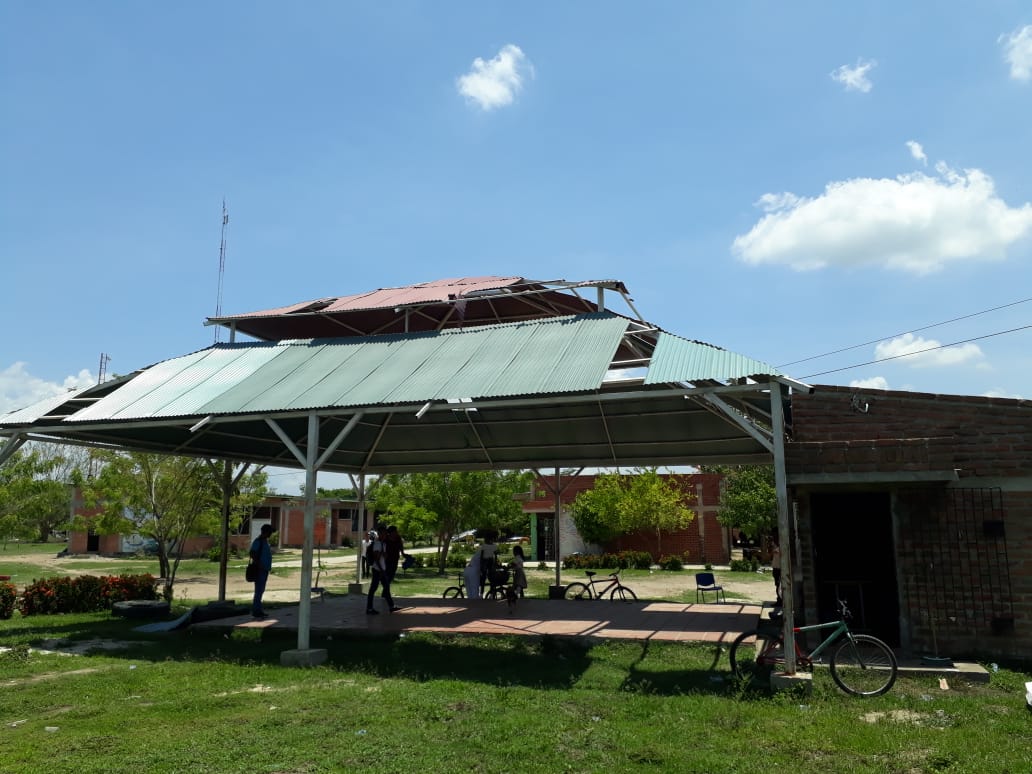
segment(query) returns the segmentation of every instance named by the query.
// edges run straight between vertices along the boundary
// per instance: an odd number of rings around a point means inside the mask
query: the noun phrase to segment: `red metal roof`
[[[220,324],[258,339],[275,340],[403,333],[538,319],[599,311],[598,298],[585,298],[578,291],[591,290],[593,295],[609,289],[626,297],[626,287],[617,280],[596,280],[576,282],[561,280],[536,281],[514,276],[506,277],[484,276],[443,279],[345,296],[326,297],[275,308],[210,318],[208,324]]]

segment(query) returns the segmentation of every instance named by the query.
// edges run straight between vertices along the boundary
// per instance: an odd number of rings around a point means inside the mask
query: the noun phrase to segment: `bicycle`
[[[578,600],[601,599],[607,592],[610,600],[628,602],[637,600],[636,594],[629,588],[619,581],[619,569],[609,574],[605,580],[595,580],[596,572],[586,571],[589,583],[575,582],[568,585],[564,593],[564,598],[568,600]],[[596,590],[595,586],[605,585],[601,590]]]
[[[838,647],[832,650],[828,659],[828,665],[833,681],[846,693],[857,696],[875,696],[883,694],[891,688],[897,678],[898,666],[895,656],[887,644],[873,636],[852,633],[847,622],[850,614],[844,601],[839,600],[840,620],[792,628],[796,634],[827,629],[833,630],[817,647],[807,653],[799,647],[799,639],[795,640],[796,663],[800,668],[812,670],[814,663],[820,663],[821,653],[844,636]],[[773,624],[740,634],[731,646],[729,658],[732,671],[735,675],[748,681],[763,679],[773,670],[784,666],[784,636],[780,625]]]
[[[506,599],[506,585],[489,584],[480,598],[491,600],[502,600]],[[458,585],[446,588],[442,594],[442,598],[467,598],[464,578],[461,574],[458,578]]]

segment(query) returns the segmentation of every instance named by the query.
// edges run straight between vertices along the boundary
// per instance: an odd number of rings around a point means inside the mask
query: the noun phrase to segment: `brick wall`
[[[915,653],[931,652],[934,621],[938,649],[954,656],[973,654],[1026,658],[1032,650],[1032,401],[818,386],[812,394],[793,394],[791,412],[791,439],[786,445],[786,465],[792,497],[798,506],[799,528],[795,578],[802,581],[804,621],[817,620],[809,497],[811,492],[862,488],[890,492],[897,543],[895,547],[904,645]],[[936,535],[927,529],[927,520],[943,520],[947,506],[925,505],[920,520],[907,500],[921,487],[941,495],[974,490],[996,491],[999,498],[999,513],[984,513],[985,521],[1002,520],[1005,533],[1000,556],[982,556],[988,539],[980,531],[982,514],[958,534]],[[987,580],[984,575],[998,564],[1003,577]],[[1013,618],[1013,630],[996,626],[1010,614]],[[818,476],[836,476],[835,483],[819,484]]]
[[[700,564],[706,562],[725,564],[730,561],[730,542],[729,531],[715,519],[719,504],[721,475],[704,473],[663,476],[678,483],[684,492],[684,503],[697,514],[687,529],[663,532],[659,544],[663,555],[686,555],[688,562]],[[554,486],[554,477],[540,477],[535,481],[531,497],[522,504],[526,512],[554,512],[554,495],[550,486]],[[628,550],[648,551],[656,559],[660,559],[655,531],[646,531],[623,536],[604,548],[615,551]],[[575,500],[578,494],[593,487],[595,475],[582,475],[562,479],[563,491],[560,499],[564,509]],[[569,553],[571,544],[580,546],[580,542],[569,535],[563,534],[563,553]]]

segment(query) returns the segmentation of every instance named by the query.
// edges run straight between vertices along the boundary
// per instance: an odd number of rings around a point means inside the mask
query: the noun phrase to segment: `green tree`
[[[597,476],[593,488],[579,494],[572,505],[573,520],[581,536],[593,543],[606,544],[620,535],[641,530],[652,530],[656,535],[657,557],[662,555],[662,532],[683,529],[694,519],[695,513],[684,505],[686,494],[679,485],[675,477],[662,477],[655,468],[635,469],[634,474],[608,473]]]
[[[777,526],[777,503],[773,465],[752,466],[715,466],[704,468],[704,472],[720,473],[724,476],[717,519],[722,525],[737,528],[744,531],[762,546],[764,537],[773,533]]]
[[[515,493],[527,490],[532,474],[520,471],[392,474],[378,478],[370,490],[370,498],[378,511],[385,513],[398,525],[403,534],[434,533],[438,543],[438,569],[443,575],[452,536],[466,529],[497,530],[521,524],[524,517],[519,504],[514,498]]]
[[[215,534],[220,531],[222,495],[216,472],[202,459],[139,453],[102,452],[97,455],[101,467],[96,477],[83,483],[83,496],[88,507],[101,509],[99,515],[90,519],[89,525],[102,534],[136,534],[156,540],[160,574],[164,580],[163,597],[172,600],[175,577],[188,537]]]
[[[54,531],[67,527],[70,517],[71,490],[69,468],[71,457],[60,452],[73,447],[63,447],[51,444],[32,444],[17,452],[0,469],[0,538],[4,541],[14,538],[46,542]]]

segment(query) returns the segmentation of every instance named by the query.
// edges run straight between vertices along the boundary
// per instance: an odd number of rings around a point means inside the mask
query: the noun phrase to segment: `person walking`
[[[250,558],[256,569],[253,597],[251,611],[252,616],[257,619],[262,619],[266,617],[266,613],[263,608],[263,596],[272,567],[272,554],[269,539],[276,529],[270,524],[264,524],[261,528],[259,536],[252,542],[250,549]]]
[[[390,589],[390,578],[387,573],[386,558],[386,547],[375,530],[370,530],[368,534],[369,544],[367,551],[371,573],[371,580],[370,587],[367,597],[366,615],[378,615],[374,605],[375,592],[382,586],[382,597],[386,601],[389,613],[401,609],[394,604]]]
[[[396,575],[399,564],[402,557],[408,558],[409,556],[404,549],[404,542],[396,526],[392,525],[387,527],[383,540],[385,548],[385,560],[387,573],[392,583]]]
[[[781,552],[779,539],[779,535],[776,531],[772,537],[772,550],[771,561],[772,575],[776,593],[776,602],[775,606],[780,608],[783,604],[781,583],[782,579],[781,566]]]

